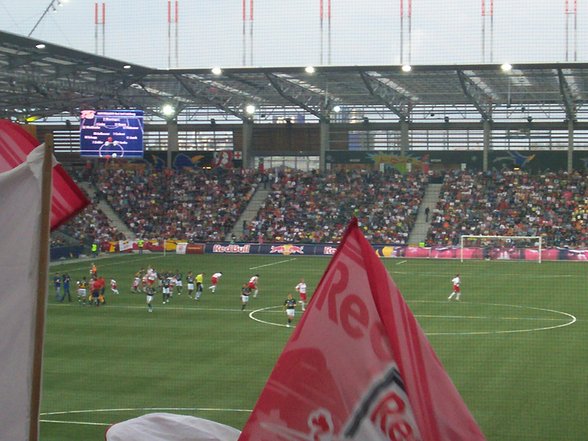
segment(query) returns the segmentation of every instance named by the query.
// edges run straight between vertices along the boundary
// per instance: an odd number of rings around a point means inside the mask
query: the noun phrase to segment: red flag
[[[51,209],[51,229],[53,230],[71,218],[86,206],[90,202],[69,176],[60,164],[56,164],[53,168],[53,183]],[[28,154],[36,148],[40,143],[30,134],[19,125],[6,120],[0,120],[0,173],[10,170],[25,162]]]
[[[238,441],[336,441],[340,440],[405,441],[481,441],[485,438],[441,364],[423,332],[382,263],[353,220],[320,282],[310,304],[276,364]]]

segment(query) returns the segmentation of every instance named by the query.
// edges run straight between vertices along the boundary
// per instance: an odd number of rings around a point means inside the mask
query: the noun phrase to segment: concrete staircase
[[[132,240],[136,239],[136,235],[130,230],[108,203],[104,200],[100,200],[97,204],[97,206],[109,219],[113,226],[115,226],[119,231],[123,233],[128,240]],[[77,184],[86,192],[89,197],[91,201],[95,202],[96,196],[96,190],[94,186],[86,182],[82,182]]]
[[[232,231],[227,236],[225,239],[229,241],[233,235],[239,240],[243,235],[243,222],[248,223],[255,218],[258,212],[271,190],[268,188],[264,189],[263,186],[258,184],[254,194],[250,200],[248,205],[234,226]]]
[[[439,196],[441,190],[442,184],[428,184],[418,212],[415,224],[409,236],[408,241],[409,244],[417,244],[425,240],[429,229],[433,211],[435,209]],[[428,220],[426,219],[425,210],[428,206],[429,210],[429,216]]]

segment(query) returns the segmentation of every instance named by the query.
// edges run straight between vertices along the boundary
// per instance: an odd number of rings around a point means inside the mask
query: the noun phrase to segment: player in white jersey
[[[209,290],[210,288],[213,293],[214,293],[219,280],[222,277],[223,273],[221,272],[215,272],[211,277],[211,286],[208,287]]]
[[[305,306],[307,302],[307,286],[304,280],[304,278],[302,278],[295,288],[296,290],[299,294],[299,298],[300,298],[299,302],[301,305],[301,310],[305,312]]]
[[[117,283],[115,279],[111,279],[110,284],[111,289],[112,293],[118,295],[119,293],[119,291],[117,287]]]
[[[139,292],[141,282],[141,278],[138,273],[134,278],[133,281],[131,288],[131,291],[136,293]]]
[[[451,280],[453,287],[453,288],[452,292],[448,298],[448,300],[452,300],[455,296],[455,300],[459,301],[461,293],[460,284],[461,283],[460,276],[459,274],[455,274],[457,275]]]
[[[259,274],[257,274],[253,276],[249,279],[248,286],[250,288],[253,293],[253,298],[257,297],[258,291],[258,286]]]

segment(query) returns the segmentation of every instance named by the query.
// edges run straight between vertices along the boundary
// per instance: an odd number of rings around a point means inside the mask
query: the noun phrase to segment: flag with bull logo
[[[433,350],[426,337],[379,258],[363,235],[354,219],[350,224],[343,239],[320,282],[309,306],[278,360],[239,439],[243,441],[338,441],[342,440],[397,441],[481,441],[485,438]]]

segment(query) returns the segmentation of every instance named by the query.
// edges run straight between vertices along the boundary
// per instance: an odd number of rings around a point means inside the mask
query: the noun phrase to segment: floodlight
[[[161,111],[164,116],[169,117],[173,116],[175,113],[175,108],[173,105],[169,104],[166,104],[162,106]]]
[[[250,104],[245,107],[245,112],[250,115],[254,114],[256,110],[256,107],[252,104]]]
[[[512,69],[512,65],[508,63],[503,63],[501,66],[501,70],[504,72],[510,72]]]
[[[220,67],[216,66],[212,68],[211,71],[214,75],[218,75],[217,76],[222,74],[222,69]]]
[[[332,112],[339,113],[341,111],[341,107],[339,105],[335,105],[332,110],[334,111]]]
[[[403,64],[401,68],[403,72],[410,72],[412,70],[412,66],[409,64]]]
[[[316,70],[314,66],[309,66],[305,67],[305,72],[309,74],[311,74],[315,73]]]

